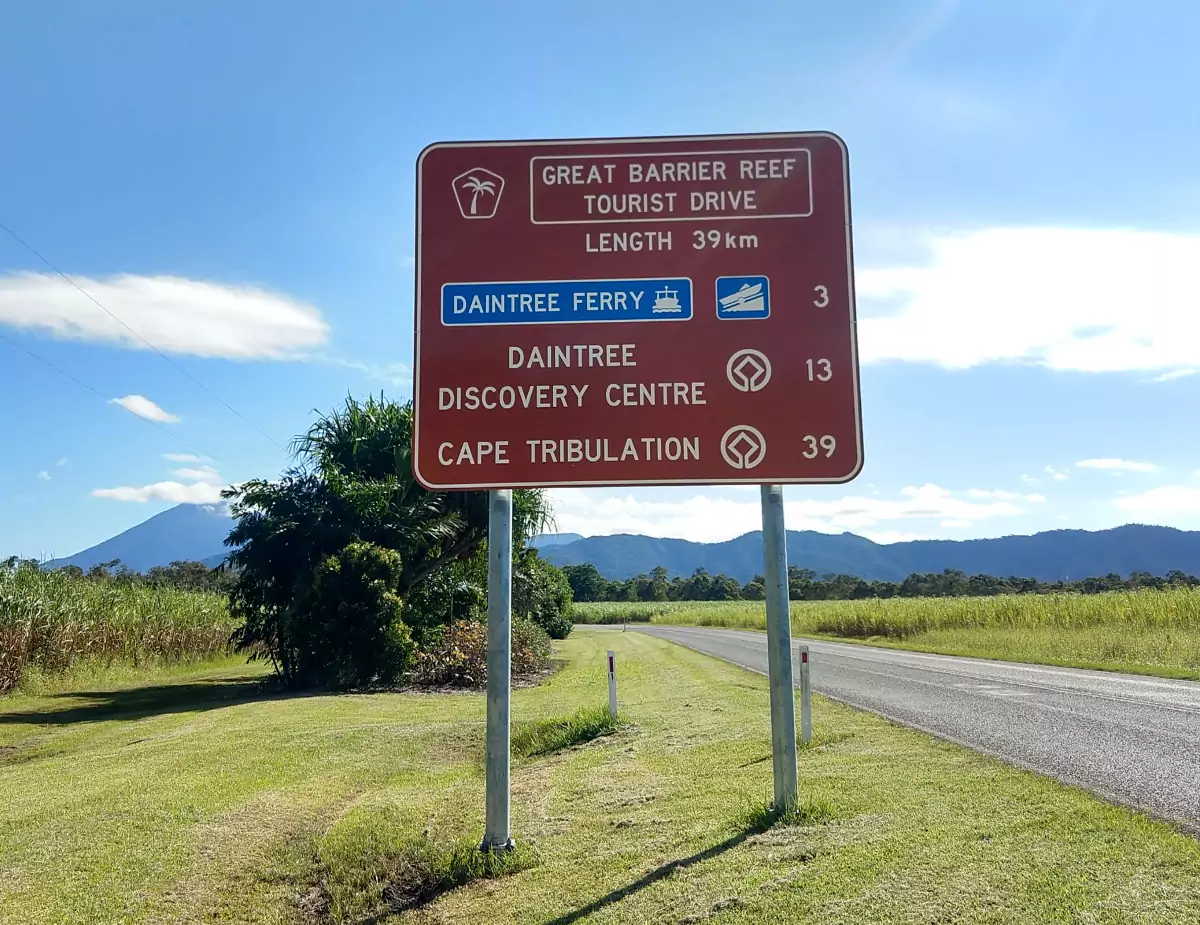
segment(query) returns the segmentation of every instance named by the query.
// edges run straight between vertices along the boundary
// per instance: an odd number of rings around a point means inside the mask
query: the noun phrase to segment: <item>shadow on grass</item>
[[[244,676],[186,683],[158,685],[106,691],[71,691],[49,695],[48,699],[79,701],[63,708],[0,713],[0,724],[63,725],[114,720],[136,720],[151,716],[214,709],[253,701],[313,695],[309,692],[290,692],[280,689],[272,679]]]
[[[678,871],[728,852],[753,836],[764,833],[777,825],[820,825],[834,818],[834,811],[828,802],[821,800],[808,800],[791,805],[784,809],[776,809],[771,803],[755,804],[744,813],[738,833],[722,842],[695,854],[665,864],[651,871],[639,879],[598,899],[586,906],[552,920],[546,925],[569,925],[615,903],[619,902]]]
[[[680,870],[721,855],[731,850],[762,830],[748,827],[722,842],[690,856],[669,862],[651,871],[639,879],[598,899],[586,906],[552,920],[546,925],[569,925],[598,911],[623,900]]]

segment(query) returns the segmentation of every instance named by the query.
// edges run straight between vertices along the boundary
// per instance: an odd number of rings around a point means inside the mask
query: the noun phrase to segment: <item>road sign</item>
[[[840,139],[828,133],[434,144],[418,160],[414,471],[424,485],[437,489],[586,485],[846,482],[861,470],[862,452],[846,149]]]

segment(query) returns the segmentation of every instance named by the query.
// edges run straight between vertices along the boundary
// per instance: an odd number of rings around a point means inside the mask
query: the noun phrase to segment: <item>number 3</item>
[[[827,287],[823,285],[818,285],[814,287],[814,292],[819,293],[818,298],[814,300],[814,306],[821,308],[826,307],[829,303],[829,297]]]

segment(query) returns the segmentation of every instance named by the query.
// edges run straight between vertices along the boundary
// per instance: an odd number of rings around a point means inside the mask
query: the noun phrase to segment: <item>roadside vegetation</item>
[[[790,608],[793,631],[796,635],[854,641],[948,654],[1124,671],[1200,680],[1200,587],[1181,586],[1162,590],[1147,589],[1096,594],[1067,593],[981,597],[903,598],[850,601],[793,601]],[[756,601],[644,603],[575,603],[571,612],[576,623],[615,624],[627,621],[764,630],[765,605]]]
[[[153,683],[42,697],[18,693],[0,703],[0,920],[7,925],[234,922],[244,925],[343,925],[486,921],[501,923],[752,923],[1030,925],[1069,922],[1158,925],[1200,921],[1200,843],[1168,826],[1068,787],[815,696],[813,745],[799,755],[800,803],[786,814],[772,812],[768,689],[764,677],[644,634],[582,632],[557,645],[566,665],[543,684],[514,691],[514,729],[582,731],[513,757],[511,810],[518,855],[497,865],[475,851],[483,829],[483,693],[293,694],[263,691],[264,663],[156,675]],[[622,727],[588,738],[605,703],[607,648],[616,649]]]
[[[1063,581],[1043,581],[1029,577],[970,574],[954,568],[935,573],[912,573],[901,581],[867,580],[848,574],[817,575],[813,570],[794,565],[788,568],[788,598],[794,601],[824,601],[940,597],[980,597],[1023,594],[1099,594],[1115,591],[1164,590],[1182,587],[1200,588],[1200,578],[1175,569],[1163,575],[1135,571],[1127,578],[1114,574]],[[563,567],[577,603],[616,602],[624,603],[761,601],[765,599],[764,578],[760,574],[741,584],[736,578],[698,568],[689,576],[671,576],[665,566],[622,580],[605,579],[591,563]]]
[[[194,662],[231,654],[230,635],[234,627],[224,595],[213,592],[179,590],[174,587],[59,571],[45,572],[31,562],[0,561],[0,694],[14,688],[27,676],[50,676],[66,674],[82,667],[157,666]]]
[[[406,685],[481,686],[486,680],[487,492],[431,493],[416,482],[411,471],[412,407],[382,398],[349,399],[292,442],[297,464],[274,481],[252,480],[224,493],[232,516],[227,560],[214,570],[201,563],[177,562],[140,575],[113,561],[86,572],[73,566],[49,572],[35,562],[0,561],[0,694],[42,675],[68,683],[65,674],[152,664],[162,667],[237,654],[270,664],[274,681],[284,688],[358,690]],[[570,634],[571,588],[564,574],[526,545],[553,522],[545,492],[523,489],[514,493],[513,666],[518,677],[535,677],[549,669],[552,640]]]

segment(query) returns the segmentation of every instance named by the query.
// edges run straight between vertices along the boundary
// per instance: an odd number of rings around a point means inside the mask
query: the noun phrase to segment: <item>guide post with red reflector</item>
[[[806,745],[810,744],[812,735],[810,669],[809,652],[807,645],[800,645],[799,650],[799,669],[801,700],[801,742]]]
[[[615,674],[615,656],[613,650],[608,650],[607,654],[608,674],[608,687],[609,709],[610,716],[615,718],[617,714],[617,704]]]

